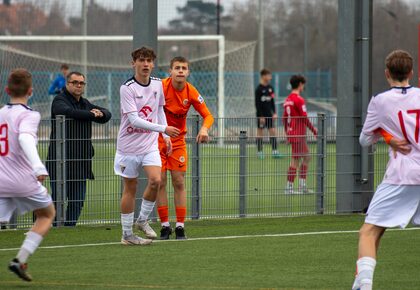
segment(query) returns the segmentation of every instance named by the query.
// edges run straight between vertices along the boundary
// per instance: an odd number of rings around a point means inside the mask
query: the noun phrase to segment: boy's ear
[[[412,79],[414,75],[414,71],[412,69],[408,75],[408,79]]]

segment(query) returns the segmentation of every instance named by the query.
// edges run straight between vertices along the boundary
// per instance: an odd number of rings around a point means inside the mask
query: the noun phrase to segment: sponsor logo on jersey
[[[262,102],[269,101],[271,101],[272,97],[270,96],[262,96],[261,99]]]
[[[179,159],[180,162],[183,163],[185,162],[185,157],[184,156],[180,156]]]
[[[200,94],[198,97],[198,102],[199,100],[200,104],[204,103],[204,100],[202,96]]]
[[[157,92],[156,91],[152,92],[154,93],[154,97],[156,100],[157,96]]]
[[[142,99],[144,97],[142,96],[136,96],[136,98],[138,98]]]

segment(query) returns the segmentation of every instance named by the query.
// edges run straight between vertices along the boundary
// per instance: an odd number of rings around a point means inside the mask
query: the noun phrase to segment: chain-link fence
[[[336,192],[336,140],[342,136],[336,136],[336,126],[337,118],[321,114],[310,120],[318,129],[317,139],[309,131],[307,136],[302,136],[308,147],[307,155],[310,159],[306,174],[306,192],[299,185],[300,174],[298,168],[292,192],[286,187],[289,176],[289,166],[294,154],[290,140],[284,134],[284,130],[280,120],[274,121],[278,154],[273,155],[272,144],[267,133],[263,138],[263,147],[262,154],[257,153],[257,128],[258,120],[254,118],[228,118],[221,120],[216,119],[215,124],[222,123],[225,130],[222,143],[216,126],[211,132],[211,142],[207,144],[195,144],[195,137],[200,126],[200,119],[196,116],[188,118],[187,149],[189,153],[189,161],[186,176],[186,187],[188,194],[188,218],[220,218],[309,215],[316,214],[336,214],[336,199],[345,192]],[[88,142],[79,138],[66,139],[66,128],[70,128],[73,121],[59,118],[54,124],[57,131],[55,140],[50,140],[51,120],[42,121],[39,132],[39,151],[42,159],[47,161],[55,170],[54,179],[47,181],[45,185],[49,191],[55,186],[54,192],[57,210],[57,223],[63,225],[90,224],[118,223],[120,219],[120,200],[122,189],[121,177],[116,176],[113,169],[119,120],[112,120],[105,124],[92,124],[92,142],[94,150],[92,164],[95,180],[88,180],[84,188],[84,178],[79,174],[90,159],[83,159],[83,151],[90,151]],[[388,158],[386,144],[378,143],[374,155],[374,167],[370,173],[374,178],[375,187],[382,179]],[[32,215],[26,215],[12,220],[10,227],[29,227],[32,222]],[[56,147],[54,158],[47,159],[48,151]],[[169,201],[173,200],[173,189],[168,186]],[[353,211],[361,212],[366,205],[357,205]],[[170,215],[174,218],[175,212],[170,201]],[[137,200],[140,201],[143,192],[137,192]],[[140,178],[138,183],[145,184],[147,180]],[[168,185],[172,183],[169,176]],[[75,150],[69,155],[69,150]]]

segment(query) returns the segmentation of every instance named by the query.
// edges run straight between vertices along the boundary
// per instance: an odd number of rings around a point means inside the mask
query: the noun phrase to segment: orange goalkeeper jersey
[[[207,107],[202,97],[194,86],[187,82],[183,90],[179,91],[172,86],[172,78],[167,78],[162,80],[164,96],[165,96],[165,104],[164,109],[168,125],[176,127],[181,130],[180,136],[184,136],[187,132],[186,123],[187,114],[191,106],[192,105],[197,112],[202,116],[204,120],[203,125],[209,129],[214,121],[213,117]]]

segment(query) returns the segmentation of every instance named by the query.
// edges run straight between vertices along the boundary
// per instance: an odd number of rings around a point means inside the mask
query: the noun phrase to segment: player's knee
[[[381,237],[384,231],[384,229],[380,227],[374,225],[368,224],[364,224],[359,231],[359,237],[362,238],[373,238],[377,239]]]
[[[185,185],[184,178],[182,177],[178,177],[180,178],[173,179],[173,186],[176,191],[180,191],[184,190]]]
[[[152,176],[154,177],[150,177],[148,182],[150,187],[152,190],[159,189],[159,187],[161,184],[161,176]]]

